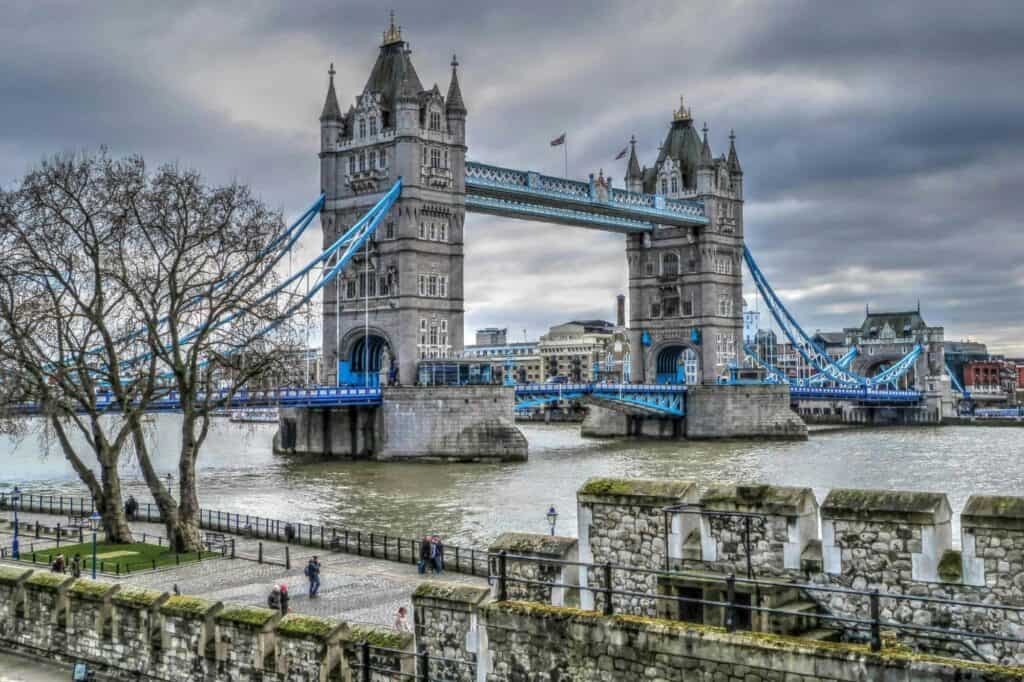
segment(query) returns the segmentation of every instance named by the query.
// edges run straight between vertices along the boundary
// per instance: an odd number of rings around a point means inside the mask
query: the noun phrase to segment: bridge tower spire
[[[424,89],[401,29],[392,12],[379,46],[377,58],[354,106],[341,116],[331,84],[326,108],[335,133],[325,136],[322,147],[322,181],[328,201],[321,215],[326,247],[364,215],[401,177],[404,189],[365,250],[337,277],[338,287],[324,296],[323,354],[326,382],[376,385],[382,377],[413,385],[420,360],[460,356],[463,346],[463,230],[465,210],[465,106],[459,86],[454,58],[447,102],[437,88]]]
[[[642,171],[636,153],[636,140],[635,135],[630,138],[630,157],[628,161],[625,183],[627,191],[638,193],[643,193],[643,178]]]

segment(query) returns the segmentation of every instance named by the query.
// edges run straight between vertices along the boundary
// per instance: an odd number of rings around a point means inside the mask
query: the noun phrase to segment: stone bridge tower
[[[627,241],[630,311],[632,382],[666,382],[711,383],[727,372],[729,363],[741,359],[742,350],[743,174],[735,147],[735,136],[730,134],[729,156],[713,157],[704,124],[703,139],[694,128],[690,111],[681,101],[653,168],[640,168],[633,143],[625,184],[628,190],[673,199],[702,200],[710,224],[697,228],[658,226],[651,235],[631,235]]]
[[[379,227],[366,252],[353,260],[333,286],[325,288],[323,318],[323,357],[326,383],[375,383],[393,367],[401,384],[413,384],[419,360],[460,355],[463,347],[463,231],[465,211],[464,167],[466,150],[465,123],[467,111],[460,90],[455,57],[446,97],[436,85],[425,90],[410,59],[411,52],[392,16],[368,80],[346,113],[341,113],[333,81],[334,65],[321,118],[321,181],[327,204],[321,216],[325,248],[364,215],[401,176],[403,193]]]

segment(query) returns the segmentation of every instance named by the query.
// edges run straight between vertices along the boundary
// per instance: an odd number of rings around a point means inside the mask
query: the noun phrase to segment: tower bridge
[[[854,355],[835,361],[796,323],[745,246],[743,174],[733,133],[727,154],[712,155],[707,125],[697,131],[689,108],[680,101],[653,166],[641,166],[633,139],[622,186],[600,172],[583,181],[466,160],[468,108],[462,94],[457,61],[453,56],[447,90],[423,86],[400,29],[392,23],[384,33],[373,69],[346,112],[340,107],[332,64],[320,124],[321,197],[270,246],[275,263],[293,246],[314,217],[320,215],[325,245],[321,254],[260,299],[284,295],[305,278],[306,294],[291,294],[284,313],[294,314],[320,294],[323,301],[323,354],[327,387],[246,391],[222,397],[229,406],[279,405],[283,416],[276,444],[279,450],[357,456],[517,459],[526,457],[526,441],[513,422],[513,410],[571,398],[589,401],[592,432],[698,437],[807,437],[804,422],[790,409],[792,401],[825,400],[902,409],[915,420],[938,420],[942,396],[949,393],[940,334],[921,332],[913,315],[864,331],[863,345],[884,341],[885,357],[858,373]],[[628,272],[630,384],[412,387],[420,363],[463,354],[465,216],[467,211],[622,234]],[[743,373],[743,268],[745,264],[779,328],[817,375],[796,383],[747,348],[746,356],[765,367],[757,379]],[[173,392],[153,402],[154,411],[181,408]],[[97,396],[107,410],[122,409],[114,401]],[[186,345],[196,334],[192,331],[178,341]]]

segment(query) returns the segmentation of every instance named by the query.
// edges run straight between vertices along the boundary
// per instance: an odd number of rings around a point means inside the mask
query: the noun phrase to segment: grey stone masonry
[[[5,649],[60,661],[86,661],[106,679],[202,679],[211,682],[259,681],[263,682],[353,680],[361,662],[362,642],[367,642],[372,648],[373,680],[389,680],[412,671],[413,635],[371,626],[353,626],[314,616],[290,614],[282,618],[279,611],[184,596],[169,596],[163,592],[0,566],[0,635]]]
[[[669,564],[669,546],[681,545],[680,529],[671,527],[665,508],[674,505],[697,502],[696,486],[690,481],[594,478],[589,480],[578,490],[579,558],[582,563],[608,564],[663,571]],[[603,608],[607,596],[599,590],[608,588],[604,569],[580,567],[580,604],[583,609]],[[656,576],[651,573],[611,568],[612,589],[651,594],[656,593]],[[653,615],[656,611],[656,600],[640,596],[614,595],[613,604],[616,611]]]
[[[452,647],[445,650],[458,659],[476,655],[476,671],[467,665],[436,678],[454,682],[588,681],[623,682],[638,680],[677,682],[696,680],[703,682],[788,682],[885,680],[889,682],[946,681],[998,682],[1021,679],[1022,671],[995,665],[925,656],[897,647],[873,655],[863,646],[761,634],[727,633],[717,628],[643,617],[603,616],[594,612],[525,602],[488,602],[469,604],[460,596],[449,599],[439,592],[423,598],[423,606],[434,611],[463,614],[457,623],[450,619],[444,632]],[[418,624],[417,635],[421,640],[438,636],[429,623]],[[473,646],[460,649],[458,642]]]
[[[379,459],[397,459],[411,457],[459,461],[521,461],[527,458],[527,441],[514,422],[514,388],[501,386],[455,386],[445,387],[385,388],[383,396],[383,435]]]
[[[501,535],[489,548],[491,555],[491,575],[500,575],[501,553],[505,552],[505,590],[507,599],[533,601],[560,606],[575,606],[579,604],[578,583],[579,567],[573,563],[578,560],[578,544],[576,538],[537,534],[508,532]],[[500,599],[500,578],[492,583],[492,595]]]
[[[951,508],[945,494],[907,491],[875,491],[835,489],[829,493],[821,508],[824,568],[826,573],[855,577],[852,586],[858,590],[868,587],[886,590],[896,588],[903,582],[913,580],[938,581],[938,566],[944,552],[951,548]]]
[[[793,439],[807,439],[807,427],[799,416],[790,409],[789,387],[784,385],[717,384],[713,385],[689,387],[686,402],[686,437],[690,439],[739,437]]]
[[[703,514],[699,514],[701,525],[701,557],[703,562],[725,571],[744,574],[747,569],[747,544],[750,548],[750,565],[758,575],[779,576],[787,571],[800,570],[801,555],[811,542],[818,539],[818,505],[810,488],[757,485],[727,485],[709,488],[701,498]],[[754,514],[758,516],[730,516],[731,513]]]
[[[476,664],[486,668],[486,662],[480,662],[481,646],[480,636],[486,637],[486,632],[478,628],[478,607],[489,595],[489,591],[485,588],[428,581],[421,584],[413,596],[414,621],[418,652],[429,657],[449,659],[450,662],[436,661],[429,665],[430,679],[446,680],[475,679],[474,671]],[[483,644],[486,650],[486,640]]]
[[[963,579],[966,584],[988,587],[1003,600],[1024,604],[1024,498],[1001,496],[984,496],[974,495],[969,498],[961,515],[962,550],[963,554]]]

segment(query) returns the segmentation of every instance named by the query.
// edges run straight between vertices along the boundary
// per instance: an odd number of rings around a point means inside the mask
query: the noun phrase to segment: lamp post
[[[166,474],[168,495],[173,498],[172,488],[173,484],[173,476],[170,472]]]
[[[549,509],[546,515],[550,528],[550,532],[551,536],[555,536],[555,530],[558,514],[554,506],[549,508]]]
[[[93,533],[92,542],[92,567],[91,576],[94,581],[96,578],[97,566],[97,532],[101,518],[98,512],[94,509],[89,519],[90,521],[90,526]]]
[[[19,487],[15,486],[11,495],[11,501],[14,514],[14,530],[12,546],[12,557],[16,560],[20,559],[19,538],[19,531],[18,508],[20,504],[21,492]]]

